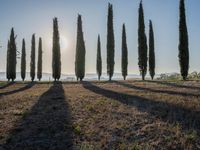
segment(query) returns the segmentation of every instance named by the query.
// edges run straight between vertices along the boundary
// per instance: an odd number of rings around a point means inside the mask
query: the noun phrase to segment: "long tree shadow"
[[[114,81],[116,84],[121,85],[125,87],[137,90],[139,90],[148,92],[159,93],[173,95],[175,95],[187,97],[187,96],[189,97],[193,96],[197,97],[200,96],[199,94],[195,94],[184,92],[173,91],[165,90],[153,89],[145,87],[141,87],[130,84],[124,83],[125,82]]]
[[[200,111],[188,109],[178,105],[172,104],[162,101],[155,101],[151,99],[144,98],[139,96],[121,93],[99,87],[89,82],[83,82],[83,87],[86,89],[95,93],[103,96],[109,98],[119,101],[124,104],[135,107],[140,111],[142,112],[146,112],[150,115],[154,117],[158,118],[165,122],[173,123],[177,123],[181,124],[184,130],[188,130],[193,129],[200,133]]]
[[[65,98],[64,91],[61,83],[55,83],[52,87],[40,97],[38,101],[28,113],[22,119],[17,127],[11,133],[10,137],[7,141],[7,143],[3,146],[7,149],[20,150],[24,149],[35,150],[45,150],[47,149],[54,150],[72,149],[73,143],[72,139],[71,120],[71,116],[68,104]]]
[[[14,84],[14,82],[7,82],[5,85],[1,86],[0,85],[0,89],[3,89],[8,87]]]
[[[175,83],[168,82],[162,81],[152,81],[148,80],[147,82],[154,83],[162,85],[170,86],[179,88],[183,88],[195,90],[200,90],[200,87],[195,86],[183,85]]]
[[[24,87],[11,91],[0,93],[0,97],[9,95],[13,94],[27,90],[31,88],[35,85],[35,82],[33,82],[26,84]]]

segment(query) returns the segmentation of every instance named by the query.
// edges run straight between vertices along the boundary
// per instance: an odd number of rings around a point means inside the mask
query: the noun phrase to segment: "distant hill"
[[[62,74],[61,76],[61,80],[64,81],[75,81],[76,79],[75,75],[71,74],[67,75],[66,74]],[[42,81],[51,81],[53,80],[52,75],[51,73],[43,73]],[[94,73],[89,73],[85,76],[84,80],[97,80],[97,75]],[[113,77],[113,80],[123,80],[123,78],[121,74],[122,73],[115,73]],[[139,79],[142,78],[138,75],[134,74],[129,74],[131,75],[128,75],[127,79]],[[6,73],[4,72],[0,72],[0,79],[1,81],[5,81],[7,80],[6,77]],[[108,80],[108,77],[106,73],[103,73],[101,79],[102,80]],[[17,73],[16,81],[21,81],[21,77],[20,72],[17,72]],[[26,74],[26,79],[27,81],[30,80],[30,74],[28,71]],[[161,75],[156,75],[156,78],[160,76]],[[149,76],[146,77],[149,78]],[[36,77],[37,79],[37,76]]]

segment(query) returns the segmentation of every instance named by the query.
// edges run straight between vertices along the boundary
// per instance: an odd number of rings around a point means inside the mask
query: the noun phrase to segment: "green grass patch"
[[[73,130],[75,134],[79,135],[83,134],[82,133],[80,125],[76,124],[73,125]]]

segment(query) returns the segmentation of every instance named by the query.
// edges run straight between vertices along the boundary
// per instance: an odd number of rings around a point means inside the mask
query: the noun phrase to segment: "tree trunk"
[[[142,75],[142,79],[144,82],[145,78],[145,75],[143,73]]]
[[[186,81],[188,79],[184,76],[183,75],[183,80]]]
[[[109,81],[111,81],[112,80],[110,75],[109,77]]]
[[[126,76],[124,76],[124,82],[126,80]]]

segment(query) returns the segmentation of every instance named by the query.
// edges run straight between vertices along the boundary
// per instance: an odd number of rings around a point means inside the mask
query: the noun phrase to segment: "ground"
[[[137,81],[90,82],[83,82],[79,83],[73,82],[63,83],[59,82],[55,83],[13,83],[9,84],[5,83],[0,83],[0,150],[4,150],[11,149],[15,150],[32,149],[42,150],[49,149],[58,150],[69,149],[96,150],[100,149],[111,150],[119,149],[123,150],[134,149],[186,149],[190,150],[200,149],[200,82],[196,81],[179,82],[155,81]]]

